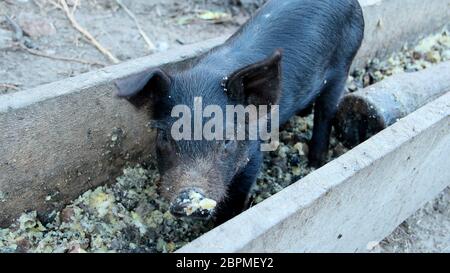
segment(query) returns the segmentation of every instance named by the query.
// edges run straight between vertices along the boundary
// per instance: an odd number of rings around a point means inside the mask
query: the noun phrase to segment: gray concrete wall
[[[6,226],[23,211],[34,209],[41,214],[61,207],[87,189],[104,183],[112,182],[126,161],[133,162],[144,160],[151,151],[152,135],[145,126],[149,118],[149,111],[145,109],[137,111],[125,101],[119,100],[113,96],[114,88],[112,84],[113,80],[141,71],[149,67],[162,65],[179,61],[196,55],[223,42],[225,37],[220,38],[184,47],[168,52],[145,57],[25,91],[0,96],[0,191],[4,197],[0,203],[0,226]],[[450,21],[449,6],[450,0],[410,1],[396,0],[366,1],[362,0],[366,21],[366,38],[355,63],[359,65],[363,64],[368,58],[396,50],[405,41],[417,39],[417,33],[425,34],[437,30]],[[51,201],[46,201],[46,196],[52,196]],[[113,142],[112,139],[118,134],[118,140]]]
[[[425,1],[421,0],[360,0],[365,19],[365,36],[363,44],[354,63],[354,67],[359,67],[364,64],[369,59],[375,57],[383,57],[388,55],[394,50],[398,50],[402,48],[405,43],[414,43],[428,33],[432,33],[450,23],[450,0],[429,0]]]
[[[201,237],[179,250],[179,252],[365,252],[373,242],[379,242],[388,235],[405,219],[450,184],[450,92],[386,129],[342,156],[275,195]]]

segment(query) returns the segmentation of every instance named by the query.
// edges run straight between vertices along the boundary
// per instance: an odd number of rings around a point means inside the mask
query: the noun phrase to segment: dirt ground
[[[379,244],[374,246],[371,252],[382,253],[450,253],[450,188],[448,188],[443,192],[434,200],[427,203],[423,208],[419,210],[405,221],[391,234]]]
[[[95,37],[103,47],[107,49],[117,58],[122,61],[147,55],[153,52],[164,51],[182,44],[188,44],[231,33],[238,28],[255,8],[249,1],[241,1],[197,0],[180,1],[170,0],[124,0],[120,1],[134,14],[144,31],[156,48],[151,51],[140,34],[134,21],[115,0],[79,0],[74,16],[78,23]],[[0,88],[0,94],[29,88],[80,74],[100,67],[103,65],[83,64],[73,61],[63,61],[30,54],[30,51],[19,47],[13,38],[15,34],[5,16],[21,27],[24,32],[26,48],[53,57],[74,58],[94,63],[108,65],[113,63],[101,53],[79,32],[73,28],[65,13],[60,7],[58,0],[0,0],[0,83],[9,88]],[[71,11],[76,0],[66,0]]]
[[[79,24],[96,38],[102,46],[109,50],[119,61],[123,61],[170,49],[185,44],[196,42],[226,34],[230,34],[242,24],[256,8],[255,2],[259,3],[264,1],[238,0],[221,1],[217,0],[186,0],[182,1],[170,0],[122,0],[123,4],[133,13],[143,30],[155,46],[155,50],[150,50],[139,31],[135,22],[119,4],[116,0],[66,0],[70,9],[76,8],[74,15]],[[15,92],[87,72],[114,63],[101,53],[77,31],[73,27],[61,7],[58,0],[2,0],[0,4],[0,94]],[[450,188],[417,212],[398,227],[393,233],[380,243],[370,247],[372,252],[450,252]],[[19,39],[17,31],[13,31],[11,21],[23,30],[25,36]],[[61,57],[73,60],[56,60]]]

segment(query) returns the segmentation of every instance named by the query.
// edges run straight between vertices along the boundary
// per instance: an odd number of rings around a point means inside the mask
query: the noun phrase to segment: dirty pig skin
[[[152,109],[151,124],[157,130],[156,149],[161,174],[160,191],[171,203],[170,211],[176,216],[185,217],[214,218],[217,223],[222,223],[247,208],[249,191],[255,183],[262,163],[261,140],[174,140],[171,135],[171,128],[175,121],[170,111],[177,105],[185,105],[193,110],[194,98],[201,97],[204,106],[213,105],[221,107],[224,111],[227,105],[258,106],[279,105],[279,123],[283,124],[296,114],[314,107],[314,123],[309,155],[310,164],[317,167],[325,163],[327,157],[332,120],[343,91],[351,64],[362,42],[364,30],[364,22],[361,8],[357,0],[269,0],[233,35],[224,43],[195,58],[176,65],[152,68],[116,81],[119,96],[128,98],[136,107],[148,106]],[[204,210],[200,205],[206,202],[213,205]],[[192,203],[190,197],[195,197],[196,203]]]

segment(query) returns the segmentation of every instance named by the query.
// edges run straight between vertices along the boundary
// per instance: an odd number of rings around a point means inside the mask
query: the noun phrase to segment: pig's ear
[[[136,106],[139,107],[147,103],[151,99],[164,96],[168,91],[170,83],[170,78],[163,69],[154,68],[114,81],[118,91],[117,94],[120,97],[125,97],[132,103]]]
[[[261,61],[238,70],[228,77],[225,84],[226,92],[229,92],[230,96],[240,102],[249,105],[251,104],[256,106],[277,104],[281,93],[281,50],[277,49],[270,57]]]

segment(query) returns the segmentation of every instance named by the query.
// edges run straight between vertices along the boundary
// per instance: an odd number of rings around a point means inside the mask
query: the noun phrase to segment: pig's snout
[[[216,208],[217,202],[211,199],[205,197],[201,190],[194,188],[190,188],[188,189],[182,190],[170,205],[170,213],[177,217],[184,217],[201,218],[206,219],[212,216]]]

